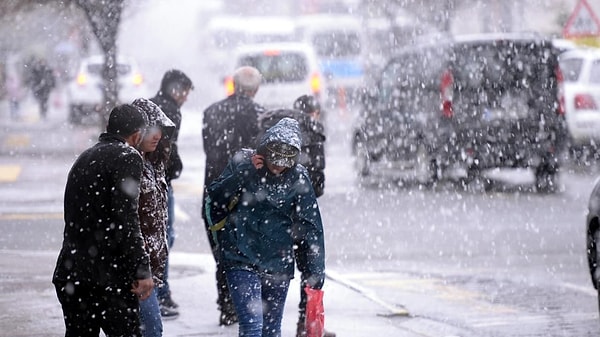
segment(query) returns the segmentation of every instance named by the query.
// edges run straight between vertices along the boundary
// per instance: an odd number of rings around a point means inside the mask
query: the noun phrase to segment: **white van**
[[[232,74],[235,69],[241,66],[253,66],[262,74],[263,81],[254,100],[268,109],[285,108],[290,108],[295,100],[302,95],[310,94],[320,99],[323,82],[323,78],[319,70],[316,56],[311,46],[303,43],[291,42],[269,43],[240,46],[235,52],[233,57],[234,63],[229,74]],[[227,95],[233,94],[233,82],[231,76],[225,78],[225,87]]]

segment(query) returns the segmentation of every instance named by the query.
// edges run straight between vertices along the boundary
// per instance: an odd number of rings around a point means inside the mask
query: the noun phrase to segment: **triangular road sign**
[[[595,36],[600,36],[600,21],[586,0],[580,0],[577,4],[573,12],[569,18],[563,30],[563,37],[568,38],[588,37]]]

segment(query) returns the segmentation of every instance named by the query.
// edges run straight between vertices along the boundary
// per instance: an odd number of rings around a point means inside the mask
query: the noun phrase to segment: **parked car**
[[[76,77],[67,85],[67,94],[69,105],[69,122],[76,124],[81,123],[83,118],[95,114],[103,105],[103,91],[104,83],[101,75],[104,64],[104,59],[103,55],[94,55],[81,60],[78,69]],[[131,57],[119,56],[116,64],[119,88],[118,97],[120,102],[131,102],[135,99],[141,97],[147,97],[149,93],[144,78],[138,68],[137,64]]]
[[[588,207],[588,211],[586,219],[586,244],[588,264],[592,283],[595,289],[600,290],[600,271],[599,267],[600,257],[600,179],[597,179],[594,185],[594,187],[589,198]],[[600,291],[599,294],[599,304],[600,306]]]
[[[463,172],[468,183],[485,181],[481,171],[496,168],[531,168],[535,173],[537,187],[541,190],[554,189],[560,164],[559,160],[566,138],[565,118],[560,104],[561,78],[558,62],[558,53],[550,41],[533,35],[497,34],[491,35],[464,36],[402,49],[384,67],[376,87],[364,102],[365,108],[354,132],[354,149],[358,171],[362,176],[407,171],[413,179],[423,183],[431,183],[448,176],[450,172]]]
[[[233,54],[231,72],[241,66],[251,66],[257,68],[262,75],[263,81],[254,100],[269,109],[289,108],[300,95],[310,94],[320,99],[323,81],[318,65],[316,56],[311,46],[307,44],[291,42],[292,43],[271,43],[247,45],[238,48]],[[232,77],[225,77],[225,89],[228,96],[234,91]]]
[[[585,152],[595,154],[600,146],[600,49],[574,49],[561,54],[559,58],[564,81],[564,104],[566,117],[570,138],[571,152],[579,156],[583,156]]]
[[[326,98],[332,107],[344,108],[353,103],[355,93],[363,84],[364,71],[363,62],[363,39],[361,22],[359,18],[351,15],[333,14],[315,14],[301,16],[296,19],[296,29],[299,40],[309,44],[315,49],[321,72],[327,79]]]

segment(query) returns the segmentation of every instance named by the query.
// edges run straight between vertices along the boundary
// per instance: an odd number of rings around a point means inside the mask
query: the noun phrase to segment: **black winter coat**
[[[150,99],[153,102],[161,108],[161,109],[175,125],[175,129],[170,138],[171,142],[171,146],[170,150],[171,152],[169,161],[167,165],[166,172],[167,183],[170,185],[172,180],[179,177],[183,169],[183,163],[178,151],[178,147],[177,142],[182,120],[182,116],[180,108],[176,101],[170,96],[160,91],[159,91],[156,96]]]
[[[203,118],[203,145],[206,156],[205,176],[204,185],[206,187],[223,172],[227,165],[228,161],[235,153],[244,148],[248,148],[255,147],[257,137],[259,133],[258,116],[264,112],[264,108],[248,97],[240,94],[233,94],[225,99],[211,105],[204,111]]]
[[[142,158],[137,150],[130,146],[120,137],[105,133],[100,136],[98,143],[81,154],[72,167],[69,173],[64,196],[64,239],[53,276],[53,283],[79,282],[89,286],[105,287],[110,286],[127,287],[125,291],[129,291],[132,281],[151,277],[148,255],[145,253],[138,215],[138,202],[142,169]]]

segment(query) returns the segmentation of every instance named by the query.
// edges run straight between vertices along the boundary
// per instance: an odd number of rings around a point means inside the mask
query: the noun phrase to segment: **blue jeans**
[[[163,329],[156,287],[150,296],[146,300],[140,301],[140,321],[142,333],[142,337],[161,337],[162,335]]]
[[[167,236],[167,243],[169,251],[170,251],[174,244],[175,238],[174,222],[175,218],[175,214],[174,207],[175,201],[173,191],[173,189],[170,185],[167,190],[167,202],[168,208],[167,229],[166,228]],[[160,288],[157,289],[157,295],[159,300],[168,298],[170,295],[170,289],[168,281],[169,263],[168,257],[165,264],[164,278],[163,276],[164,285]]]
[[[276,276],[259,274],[255,272],[244,270],[228,270],[226,274],[229,288],[233,303],[235,307],[239,322],[239,337],[281,337],[281,325],[286,297],[290,281],[287,276]]]

